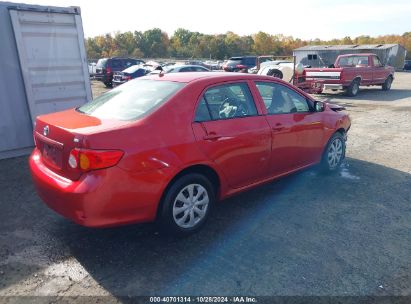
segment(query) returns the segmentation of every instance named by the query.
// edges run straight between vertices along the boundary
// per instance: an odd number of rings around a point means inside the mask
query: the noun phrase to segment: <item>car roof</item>
[[[273,80],[273,77],[260,75],[243,73],[225,72],[190,72],[188,73],[168,73],[145,76],[145,78],[158,80],[179,82],[183,83],[187,83],[195,81],[204,80],[228,81],[245,80]]]

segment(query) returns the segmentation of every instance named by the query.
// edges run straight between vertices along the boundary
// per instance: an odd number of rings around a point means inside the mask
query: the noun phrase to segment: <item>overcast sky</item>
[[[208,34],[224,33],[230,30],[241,35],[247,35],[262,31],[272,34],[282,34],[304,39],[322,39],[341,38],[347,36],[355,37],[362,35],[376,36],[390,34],[402,34],[407,31],[411,31],[411,0],[312,0],[272,1],[209,0],[205,1],[187,0],[146,0],[142,1],[122,0],[26,0],[25,3],[58,6],[81,6],[83,24],[85,36],[89,37],[117,31],[142,31],[156,27],[160,28],[170,35],[179,27]]]

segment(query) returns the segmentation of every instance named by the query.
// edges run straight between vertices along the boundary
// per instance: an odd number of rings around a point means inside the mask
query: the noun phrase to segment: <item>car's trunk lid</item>
[[[37,118],[34,133],[35,142],[42,155],[42,159],[44,163],[49,169],[62,176],[74,180],[79,178],[82,173],[78,170],[74,169],[69,166],[68,161],[71,150],[75,148],[84,148],[87,136],[94,133],[116,128],[130,122],[111,120],[102,120],[92,116],[86,115],[73,109],[61,112],[40,116]],[[87,141],[87,148],[90,148],[90,141]]]

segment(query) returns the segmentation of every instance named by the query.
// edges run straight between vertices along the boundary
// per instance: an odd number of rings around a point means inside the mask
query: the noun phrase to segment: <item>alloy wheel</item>
[[[340,162],[343,156],[343,144],[342,139],[338,138],[335,138],[330,145],[328,151],[327,156],[327,160],[330,168],[332,169],[336,167]]]

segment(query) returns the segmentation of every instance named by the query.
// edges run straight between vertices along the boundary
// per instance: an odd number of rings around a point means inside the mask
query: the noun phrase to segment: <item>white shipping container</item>
[[[32,149],[33,143],[32,134],[33,124],[38,115],[59,111],[78,106],[90,101],[92,97],[80,10],[77,6],[67,8],[30,5],[5,2],[0,2],[0,36],[3,40],[0,50],[0,89],[3,93],[0,98],[0,159],[28,153]]]

